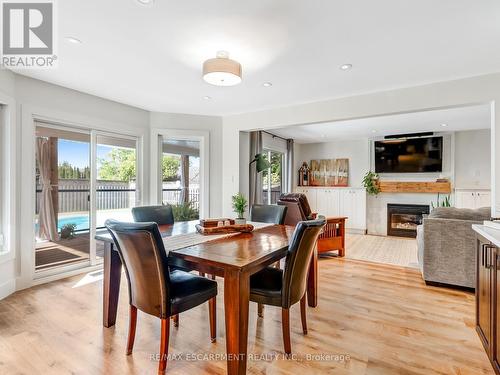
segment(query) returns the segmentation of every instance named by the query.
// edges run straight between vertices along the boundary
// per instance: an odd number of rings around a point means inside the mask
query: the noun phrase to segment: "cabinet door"
[[[340,193],[341,193],[339,189],[331,189],[329,192],[328,197],[328,202],[327,200],[328,209],[327,207],[329,217],[336,217],[341,216],[340,209]]]
[[[311,207],[312,210],[320,215],[329,216],[330,214],[328,211],[328,203],[330,196],[330,191],[327,189],[316,189],[316,203],[317,209],[314,209]]]
[[[486,207],[492,206],[491,205],[491,195],[489,191],[477,191],[476,194],[476,201],[475,208]]]
[[[353,194],[351,189],[343,189],[340,193],[340,202],[339,206],[340,210],[340,215],[348,218],[346,222],[346,228],[354,228],[355,222],[355,207]]]
[[[458,208],[468,208],[472,209],[475,208],[476,204],[476,193],[472,191],[457,191],[459,192],[455,192],[455,206]]]
[[[366,230],[366,190],[362,189],[354,190],[355,210],[355,214],[354,216],[356,220],[355,225],[356,229]]]
[[[491,345],[491,338],[492,334],[491,325],[492,295],[492,286],[493,280],[492,265],[492,249],[489,244],[478,240],[477,243],[477,260],[476,258],[478,273],[477,271],[476,290],[476,320],[477,330],[480,337],[487,352],[490,353]]]

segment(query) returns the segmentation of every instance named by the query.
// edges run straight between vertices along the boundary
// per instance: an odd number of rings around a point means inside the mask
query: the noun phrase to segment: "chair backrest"
[[[287,206],[271,205],[267,205],[253,204],[250,210],[250,221],[258,222],[280,224],[281,226],[284,222],[287,210]]]
[[[147,313],[164,319],[170,315],[169,290],[170,281],[168,265],[168,260],[159,229],[157,224],[152,222],[146,223],[126,223],[108,219],[105,224],[114,241],[126,271],[129,287],[130,304]]]
[[[284,224],[289,225],[297,225],[298,222],[310,219],[312,212],[309,205],[306,195],[301,193],[285,193],[280,196],[278,201],[278,205],[283,205],[288,207],[287,212],[285,218]]]
[[[282,307],[287,308],[299,301],[303,296],[306,290],[307,278],[310,263],[316,244],[318,237],[326,223],[325,219],[322,217],[317,220],[300,221],[296,227],[291,239],[286,259],[283,278],[282,301]]]
[[[174,218],[171,205],[158,205],[156,206],[144,206],[136,207],[132,208],[132,214],[135,222],[154,222],[159,225],[172,224],[174,223]]]

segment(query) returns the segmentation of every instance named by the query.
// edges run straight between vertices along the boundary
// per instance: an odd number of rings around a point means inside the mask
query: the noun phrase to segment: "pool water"
[[[58,220],[58,231],[60,231],[62,227],[68,224],[75,224],[76,226],[76,230],[88,230],[90,226],[89,221],[89,216],[87,215],[81,215],[77,216],[70,216],[60,217]]]

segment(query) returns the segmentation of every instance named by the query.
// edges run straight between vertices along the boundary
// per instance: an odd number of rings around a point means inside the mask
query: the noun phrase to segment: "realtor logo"
[[[54,67],[57,60],[54,49],[55,20],[54,13],[54,4],[52,0],[25,2],[21,2],[18,0],[2,0],[2,54],[1,65],[5,68],[47,68]]]

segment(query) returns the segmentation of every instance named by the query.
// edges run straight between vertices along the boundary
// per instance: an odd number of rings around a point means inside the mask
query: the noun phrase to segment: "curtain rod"
[[[285,141],[288,141],[289,139],[284,138],[280,136],[276,135],[264,130],[261,130],[261,132],[271,135],[272,137],[281,139]]]

